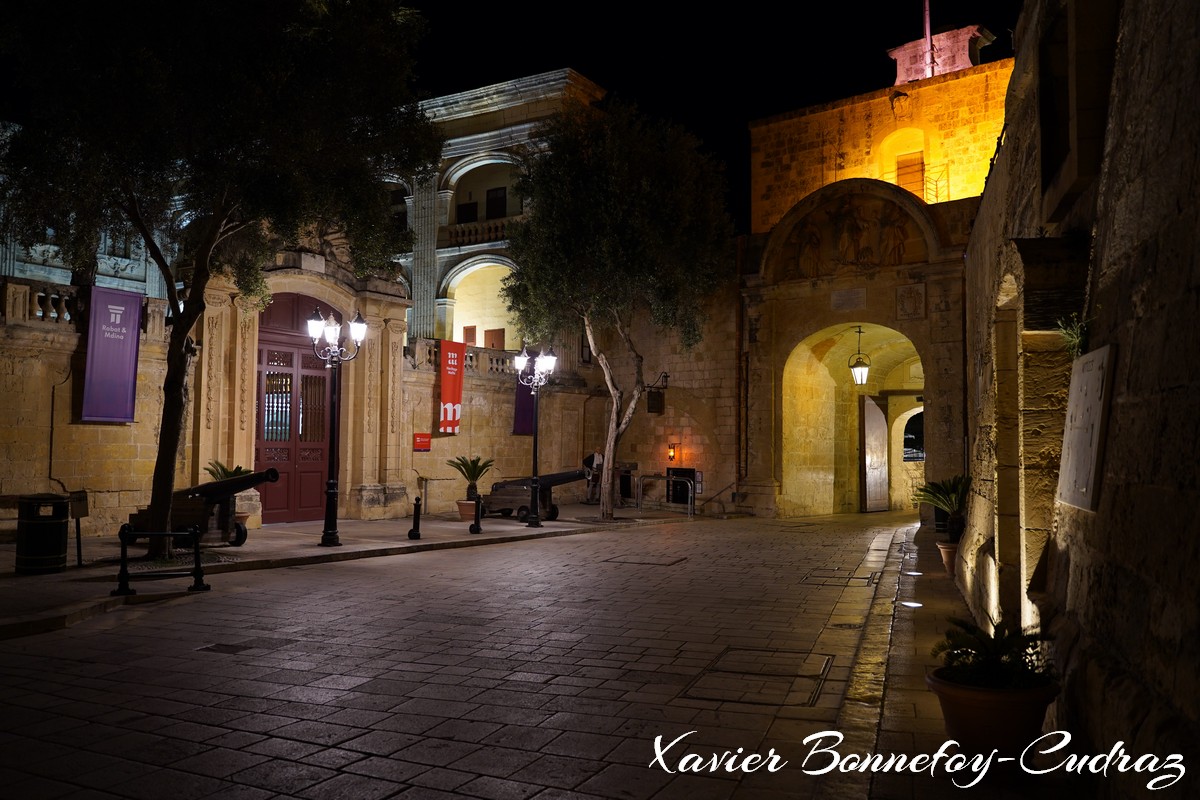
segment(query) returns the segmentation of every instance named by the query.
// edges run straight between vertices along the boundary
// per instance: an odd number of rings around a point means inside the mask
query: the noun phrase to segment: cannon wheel
[[[527,522],[529,517],[529,510],[527,506],[520,506],[516,512],[518,520],[523,523]]]
[[[552,504],[545,518],[548,521],[554,521],[558,518],[559,514],[559,508],[556,504]]]
[[[247,541],[248,533],[246,526],[240,522],[234,522],[234,533],[230,544],[235,547],[240,547]]]

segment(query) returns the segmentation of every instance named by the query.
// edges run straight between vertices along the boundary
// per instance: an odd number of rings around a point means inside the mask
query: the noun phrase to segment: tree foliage
[[[407,247],[406,233],[392,223],[385,179],[410,179],[425,173],[440,155],[441,137],[416,103],[412,56],[423,30],[421,17],[389,0],[281,0],[269,3],[210,0],[164,5],[146,0],[100,3],[8,2],[0,35],[0,71],[5,75],[0,110],[0,235],[25,246],[46,242],[48,228],[78,284],[94,281],[97,248],[104,233],[138,236],[163,277],[172,312],[161,436],[151,504],[152,525],[166,525],[184,411],[191,330],[204,312],[204,290],[213,274],[227,273],[246,294],[263,293],[262,269],[280,249],[325,250],[333,240],[350,256],[343,265],[359,275],[392,273],[394,255]],[[188,290],[177,295],[177,280]]]
[[[733,274],[732,223],[724,204],[723,166],[702,151],[699,140],[677,125],[643,115],[634,105],[615,101],[602,108],[570,105],[540,129],[539,150],[530,155],[525,173],[516,185],[531,210],[523,222],[509,227],[510,252],[516,265],[502,286],[508,306],[528,340],[545,342],[565,331],[573,333],[582,327],[601,366],[613,401],[604,458],[612,464],[618,438],[628,426],[644,388],[641,354],[630,325],[638,315],[646,315],[659,329],[675,331],[682,347],[692,347],[701,340],[706,299]],[[634,377],[627,391],[619,385],[616,367],[608,350],[628,364]],[[611,469],[603,475],[601,516],[611,517]]]

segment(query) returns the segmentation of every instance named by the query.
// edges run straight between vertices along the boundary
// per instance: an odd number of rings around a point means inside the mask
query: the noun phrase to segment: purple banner
[[[136,394],[136,385],[140,332],[142,295],[108,288],[93,287],[91,291],[87,353],[82,412],[82,420],[92,422],[133,422]]]
[[[533,418],[534,408],[534,400],[530,387],[522,385],[518,381],[516,387],[513,430],[513,435],[532,435],[534,422]]]

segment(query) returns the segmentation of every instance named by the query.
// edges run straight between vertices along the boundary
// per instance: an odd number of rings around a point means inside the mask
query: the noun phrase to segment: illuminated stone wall
[[[75,310],[72,319],[52,316],[48,296],[73,297],[77,289],[9,279],[2,282],[5,312],[0,327],[0,389],[6,399],[4,438],[0,448],[0,494],[13,500],[23,494],[88,492],[89,516],[81,521],[81,531],[115,533],[133,510],[149,502],[151,476],[157,449],[166,340],[164,302],[150,298],[144,308],[148,329],[141,337],[134,424],[79,422],[86,362],[84,317],[73,299],[66,306],[54,301],[60,313],[65,306]],[[0,531],[15,532],[17,508],[11,501],[3,510]],[[178,472],[185,473],[186,450]]]
[[[758,121],[751,124],[751,232],[767,233],[797,201],[823,186],[845,179],[868,178],[898,183],[897,158],[905,154],[922,153],[924,168],[924,199],[932,204],[980,195],[1004,120],[1004,99],[1013,60],[1006,59]]]
[[[1194,576],[1200,567],[1200,492],[1195,479],[1200,371],[1191,355],[1200,348],[1195,258],[1200,212],[1194,177],[1200,167],[1200,119],[1190,108],[1200,83],[1200,11],[1194,4],[1045,1],[1026,3],[1015,37],[1019,44],[1008,101],[1008,134],[983,198],[967,254],[971,469],[976,481],[960,584],[977,617],[1038,622],[1055,638],[1050,647],[1064,684],[1049,723],[1078,737],[1080,752],[1106,752],[1118,741],[1131,753],[1180,754],[1190,768],[1200,757],[1200,590]],[[1085,358],[1112,347],[1112,386],[1095,408],[1109,413],[1096,458],[1097,476],[1070,504],[1056,493],[1058,472],[1077,463],[1061,453],[1072,364],[1053,322],[1071,312],[1089,321]],[[1148,797],[1145,774],[1108,774],[1096,797]],[[1181,798],[1197,794],[1191,768],[1186,780],[1169,790]],[[1069,93],[1055,94],[1055,72],[1077,76]],[[1162,32],[1170,30],[1171,47],[1162,46]]]
[[[715,515],[733,510],[741,441],[738,434],[739,408],[736,342],[738,338],[739,318],[733,286],[712,299],[706,309],[708,317],[703,340],[689,352],[678,347],[675,335],[659,332],[644,319],[635,325],[633,335],[644,357],[645,382],[654,383],[662,371],[669,374],[669,386],[664,395],[663,414],[648,414],[646,398],[639,400],[638,413],[622,441],[617,457],[619,461],[636,462],[641,475],[665,475],[669,468],[695,469],[704,476],[702,486],[697,486],[697,512]],[[589,426],[597,430],[597,442],[602,445],[610,402],[598,364],[580,372],[594,388],[587,406]],[[665,502],[668,486],[664,480],[651,479],[644,482],[646,501],[652,504]],[[627,390],[632,378],[632,369],[620,369],[617,375]],[[675,461],[668,460],[667,447],[672,441],[681,445]]]

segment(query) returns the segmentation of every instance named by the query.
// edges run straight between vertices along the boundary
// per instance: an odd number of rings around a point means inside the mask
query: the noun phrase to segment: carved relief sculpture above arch
[[[831,184],[812,193],[798,203],[776,224],[764,251],[761,272],[766,283],[773,284],[796,280],[813,280],[843,277],[868,276],[879,270],[942,260],[948,257],[943,241],[924,203],[910,193],[891,184],[871,179],[852,179]]]

